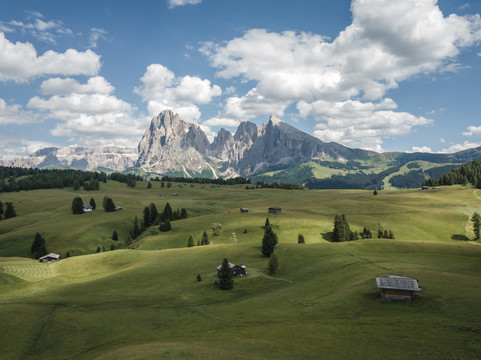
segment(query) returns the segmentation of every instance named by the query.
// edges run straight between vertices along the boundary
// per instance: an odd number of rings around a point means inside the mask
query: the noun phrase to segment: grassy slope
[[[147,235],[138,247],[147,251],[124,250],[69,258],[55,264],[43,264],[24,258],[0,258],[0,344],[4,359],[145,359],[164,358],[213,359],[320,358],[476,359],[481,357],[481,312],[478,307],[481,294],[481,247],[478,243],[451,241],[451,235],[470,236],[468,215],[481,207],[480,191],[458,187],[424,191],[381,192],[377,197],[366,191],[303,191],[247,190],[231,187],[211,188],[207,186],[161,189],[155,182],[152,191],[140,186],[133,190],[112,182],[94,196],[99,204],[104,193],[126,208],[123,212],[108,214],[98,211],[82,216],[69,215],[69,209],[74,193],[69,191],[40,191],[2,195],[2,201],[14,201],[19,218],[0,222],[0,243],[3,254],[28,252],[35,230],[43,233],[51,250],[91,247],[102,232],[110,236],[110,226],[130,228],[130,224],[124,224],[153,200],[166,201],[158,194],[178,192],[180,197],[166,196],[174,208],[186,207],[192,218],[173,223],[173,233]],[[395,232],[396,240],[369,240],[339,244],[327,243],[320,235],[331,230],[333,214],[345,211],[353,229],[367,225],[375,229],[378,222]],[[392,273],[413,276],[419,279],[422,291],[411,304],[383,304],[375,301],[377,294],[374,278]],[[265,271],[267,261],[260,254],[260,240],[267,206],[281,206],[284,214],[270,217],[280,240],[277,251],[280,261],[279,273],[271,278]],[[215,268],[225,258],[248,266],[248,276],[236,281],[234,291],[223,292],[214,288]],[[224,225],[223,235],[215,246],[184,248],[189,232],[197,239],[214,221]],[[296,245],[298,231],[306,236],[307,245]],[[239,242],[235,246],[228,238],[235,231]],[[251,213],[240,215],[237,209],[248,206]],[[203,278],[202,283],[194,280],[199,272]],[[87,202],[93,192],[82,196]]]

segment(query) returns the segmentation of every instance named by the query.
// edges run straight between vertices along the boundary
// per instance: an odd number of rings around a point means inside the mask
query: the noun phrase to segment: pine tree
[[[110,197],[105,197],[103,203],[103,207],[106,213],[107,212],[114,212],[115,210],[115,205],[113,201]]]
[[[4,218],[7,219],[11,218],[16,217],[16,212],[15,210],[12,202],[6,202],[5,204],[6,208],[4,214]]]
[[[351,231],[345,215],[343,214],[336,214],[334,220],[333,237],[333,241],[336,242],[350,241],[353,240],[354,235]]]
[[[197,276],[198,277],[196,277],[198,282],[202,281],[202,278],[200,273],[198,273]]]
[[[277,236],[272,229],[272,228],[269,224],[265,230],[265,232],[262,241],[262,247],[261,251],[264,256],[266,257],[270,257],[270,256],[274,251],[274,249],[278,242]]]
[[[132,233],[132,238],[135,240],[139,235],[140,237],[141,232],[138,223],[138,219],[135,215],[134,222]]]
[[[268,271],[270,275],[275,275],[277,271],[279,263],[277,256],[276,257],[275,253],[272,253],[269,258],[268,267]]]
[[[2,216],[4,212],[3,205],[3,204],[0,200],[0,221],[2,218]]]
[[[71,209],[73,214],[84,214],[83,206],[83,202],[81,198],[77,196],[76,198],[75,196],[72,202]]]
[[[95,198],[91,198],[89,203],[92,207],[94,211],[96,208],[96,203],[94,199]]]
[[[172,221],[173,219],[173,214],[172,209],[169,203],[167,202],[164,208],[163,215],[166,220]]]
[[[37,259],[47,254],[45,239],[37,232],[35,235],[31,248],[31,253],[35,256],[33,257]]]
[[[71,257],[71,255],[69,251],[68,250],[65,256],[65,258],[67,258]]]
[[[187,242],[187,247],[194,247],[195,245],[194,240],[192,235],[191,233]]]
[[[118,241],[118,235],[116,231],[117,230],[114,230],[111,238],[113,239],[111,240]]]
[[[159,217],[158,211],[155,204],[154,203],[150,203],[149,208],[150,217],[150,221],[151,225],[157,225],[156,222],[158,222],[158,215]]]
[[[180,218],[183,219],[187,218],[187,210],[184,208],[182,208],[180,214]]]
[[[97,246],[96,253],[100,253],[101,251],[101,250],[100,246]]]
[[[206,231],[204,231],[201,239],[201,245],[208,245],[209,243],[208,235],[207,235]]]
[[[481,217],[477,212],[475,212],[472,217],[471,220],[473,224],[474,238],[475,241],[479,240],[480,238]]]
[[[234,281],[233,278],[232,270],[230,266],[227,258],[224,258],[220,269],[218,273],[219,279],[219,280],[218,284],[220,289],[225,290],[229,290],[233,288]]]
[[[149,207],[145,207],[143,211],[143,224],[145,228],[147,228],[151,226],[151,220]]]
[[[150,189],[152,188],[152,185],[150,181],[149,181],[147,185],[147,188]]]
[[[266,217],[265,226],[264,224],[264,228],[265,230],[268,226],[272,226],[270,224],[270,222],[268,218],[269,217]]]
[[[305,242],[304,236],[302,234],[298,234],[298,244],[304,244]]]
[[[377,238],[383,238],[383,231],[382,227],[378,221],[378,229]]]
[[[167,218],[164,222],[160,223],[159,228],[160,231],[165,232],[170,231],[171,229],[171,224],[169,220]]]

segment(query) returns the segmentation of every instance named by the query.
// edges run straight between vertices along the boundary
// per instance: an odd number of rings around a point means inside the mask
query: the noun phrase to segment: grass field
[[[465,187],[452,187],[429,190],[381,191],[376,197],[369,191],[285,191],[268,189],[246,190],[242,187],[178,186],[161,189],[157,182],[151,190],[141,183],[134,190],[114,182],[102,186],[99,192],[50,191],[46,190],[1,194],[0,201],[13,201],[18,217],[0,222],[0,340],[2,359],[380,359],[481,359],[481,245],[464,239],[473,237],[468,216],[481,209],[481,192]],[[174,222],[172,232],[160,233],[151,228],[136,244],[137,249],[93,253],[98,245],[111,246],[110,235],[115,228],[124,239],[135,215],[141,217],[142,211],[152,200],[160,210],[167,200],[174,209],[186,207],[190,218]],[[378,303],[375,276],[402,274],[417,278],[422,289],[411,303]],[[328,243],[334,215],[339,212],[345,212],[353,231],[367,226],[376,232],[378,223],[394,232],[396,240],[373,239],[346,243]],[[280,264],[278,273],[271,277],[267,272],[267,260],[260,255],[260,244],[268,206],[281,206],[283,214],[269,217],[279,238],[276,250]],[[236,280],[233,291],[222,291],[215,288],[216,268],[224,257],[247,266],[247,276]],[[84,215],[70,215],[70,205],[74,195],[80,195],[86,203],[93,196],[99,205],[106,194],[125,210],[107,214],[100,210]],[[49,251],[79,255],[52,264],[41,264],[27,256],[36,231],[45,237]],[[213,246],[186,248],[189,233],[196,239],[215,222],[223,224],[223,233]],[[304,233],[306,244],[297,244],[297,233]],[[239,214],[239,207],[249,207],[249,214]],[[230,239],[235,231],[238,242],[234,245]],[[195,280],[200,273],[203,281]]]

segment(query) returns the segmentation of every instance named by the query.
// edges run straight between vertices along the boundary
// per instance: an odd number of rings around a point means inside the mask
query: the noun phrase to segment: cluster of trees
[[[420,170],[412,170],[405,174],[393,176],[389,181],[393,186],[401,188],[415,188],[420,187],[425,179],[424,171]]]
[[[103,173],[75,170],[60,170],[54,169],[50,170],[40,169],[30,169],[6,167],[0,167],[0,192],[9,192],[25,190],[48,189],[60,189],[70,187],[77,189],[83,187],[87,190],[94,190],[100,186],[99,183],[107,181],[107,175]]]
[[[141,181],[143,180],[141,176],[132,174],[124,174],[116,172],[115,172],[108,175],[108,179],[122,183],[124,183],[128,184],[132,182]]]
[[[351,230],[345,214],[336,214],[334,219],[333,238],[333,242],[339,242],[359,240],[360,238],[365,239],[373,238],[372,231],[365,226],[360,234],[356,231]],[[380,224],[378,224],[377,238],[381,238],[394,239],[394,233],[390,230],[384,230]]]
[[[423,182],[423,185],[428,186],[454,185],[455,184],[466,185],[469,183],[476,187],[481,189],[481,160],[475,160],[470,163],[467,163],[460,167],[451,170],[438,178],[431,178]]]
[[[262,181],[257,181],[255,185],[251,186],[246,185],[246,189],[268,188],[278,189],[291,190],[300,190],[304,189],[302,185],[283,183],[278,184],[277,182],[267,183],[266,183]]]
[[[41,234],[37,232],[35,235],[33,242],[31,246],[31,253],[35,259],[37,259],[43,256],[47,255],[48,252],[47,252],[45,240]]]
[[[227,179],[218,178],[216,179],[204,178],[196,177],[192,178],[176,177],[166,176],[162,176],[161,181],[168,182],[177,182],[190,183],[205,184],[228,185],[250,184],[251,182],[250,178],[238,177]],[[158,182],[158,178],[154,180]]]
[[[16,212],[15,210],[12,202],[7,202],[6,201],[5,206],[0,200],[0,219],[1,221],[3,217],[5,220],[11,218],[16,217]]]
[[[73,214],[83,214],[84,212],[83,206],[84,204],[82,199],[78,196],[77,196],[72,200],[71,209]],[[94,211],[96,208],[96,203],[94,198],[91,198],[89,202],[89,203]]]
[[[152,226],[158,226],[159,230],[163,232],[171,231],[171,221],[174,221],[187,218],[187,210],[184,208],[173,211],[171,205],[167,202],[164,207],[163,211],[159,212],[155,204],[152,203],[144,208],[142,221],[140,223],[137,216],[135,217],[133,226],[129,233],[129,236],[126,245],[129,246],[134,241],[146,230]]]

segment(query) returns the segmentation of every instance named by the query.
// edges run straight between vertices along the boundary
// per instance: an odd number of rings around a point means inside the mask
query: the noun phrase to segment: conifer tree
[[[113,201],[110,197],[105,197],[103,201],[103,207],[106,213],[107,212],[114,212],[115,210],[115,205]]]
[[[334,220],[333,237],[333,241],[336,242],[350,241],[353,240],[354,235],[351,231],[345,215],[343,214],[336,214]]]
[[[95,198],[91,198],[89,203],[92,207],[94,211],[96,208],[96,203],[94,199]]]
[[[208,245],[209,243],[208,235],[207,235],[206,231],[204,231],[201,239],[201,245]]]
[[[133,228],[132,233],[132,237],[134,241],[139,235],[140,237],[141,232],[139,227],[138,220],[137,216],[135,216]]]
[[[159,217],[158,211],[155,204],[154,203],[150,203],[149,208],[150,217],[150,221],[151,225],[157,225],[156,222],[158,222],[158,215]]]
[[[272,253],[269,258],[268,267],[268,271],[270,275],[275,275],[277,271],[279,263],[278,259],[275,253]]]
[[[147,185],[147,188],[150,189],[152,188],[152,185],[150,181],[149,181]]]
[[[171,230],[171,224],[169,220],[167,219],[159,225],[159,230],[163,232],[166,232]]]
[[[184,219],[187,218],[187,210],[184,208],[182,208],[180,214],[180,219]]]
[[[299,233],[298,236],[298,243],[300,244],[304,244],[305,242],[304,236],[303,235]]]
[[[0,200],[0,221],[2,218],[2,216],[4,212],[3,204]]]
[[[270,222],[268,218],[269,217],[266,217],[265,226],[264,224],[264,228],[265,230],[268,226],[272,226],[270,224]]]
[[[68,250],[65,256],[65,258],[67,258],[71,257],[71,255],[69,251]]]
[[[116,231],[117,230],[114,230],[111,238],[113,239],[111,240],[118,241],[118,235]]]
[[[83,201],[80,197],[76,196],[73,200],[72,202],[71,209],[73,214],[82,214],[84,213],[83,206]]]
[[[191,233],[187,242],[187,247],[194,247],[195,245],[194,240],[192,235]]]
[[[172,221],[173,219],[173,212],[171,207],[169,203],[167,202],[164,208],[163,215],[163,217],[167,220]]]
[[[479,240],[480,238],[481,217],[477,212],[475,212],[472,217],[471,220],[473,224],[474,238],[475,241]]]
[[[262,247],[261,251],[264,256],[266,257],[270,257],[270,256],[274,251],[274,249],[278,242],[278,240],[277,236],[272,229],[272,228],[269,224],[265,230],[264,235],[262,241]]]
[[[4,214],[4,218],[7,219],[11,218],[16,217],[16,212],[15,210],[12,202],[6,202],[5,204],[6,208]]]
[[[143,224],[145,228],[147,228],[151,226],[151,219],[149,207],[146,206],[143,211]]]
[[[45,239],[37,232],[35,235],[31,248],[31,252],[36,259],[37,259],[47,254]]]
[[[229,290],[233,288],[234,281],[233,278],[232,270],[230,266],[227,258],[224,258],[220,269],[218,274],[219,278],[219,280],[218,284],[220,289],[225,290]]]

